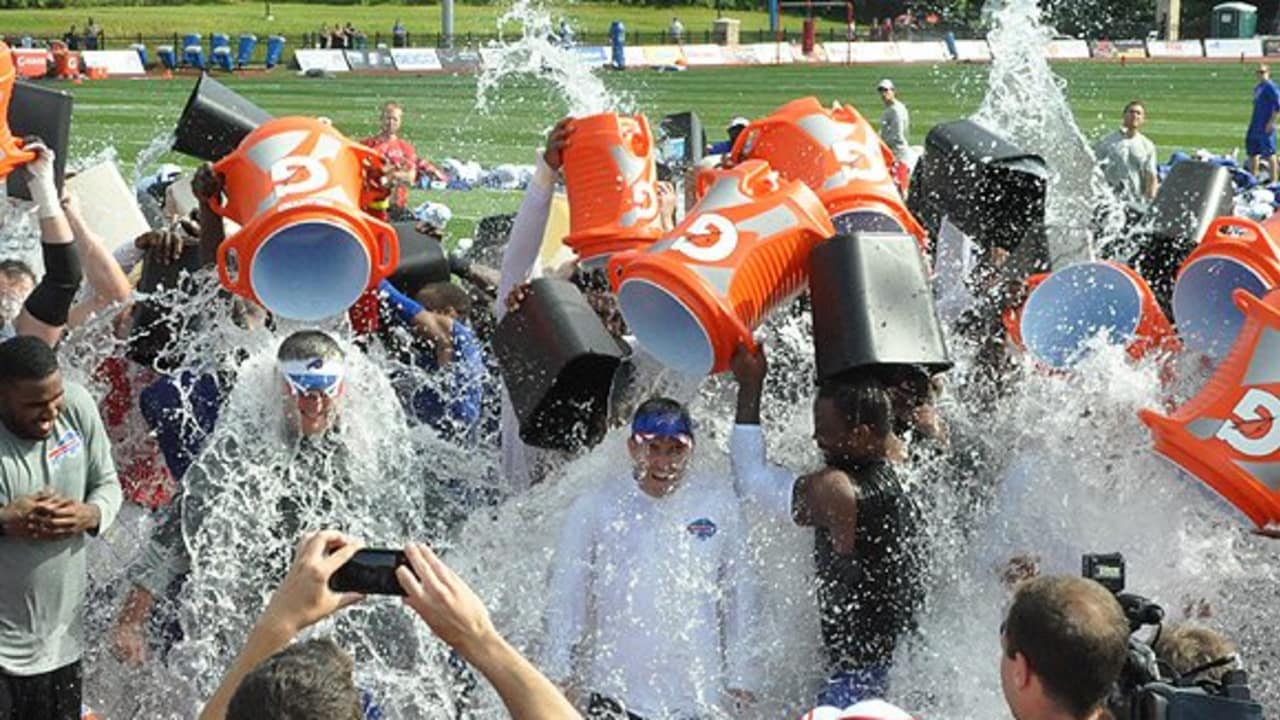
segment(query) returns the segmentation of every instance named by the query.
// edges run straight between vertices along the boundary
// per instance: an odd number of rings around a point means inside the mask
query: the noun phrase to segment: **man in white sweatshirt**
[[[627,446],[635,465],[625,475],[578,499],[570,510],[552,567],[543,668],[551,678],[583,703],[588,718],[662,720],[691,720],[733,713],[755,700],[756,670],[748,634],[757,589],[746,558],[747,530],[729,480],[697,475],[686,477],[695,442],[687,409],[668,398],[651,398],[638,406]]]

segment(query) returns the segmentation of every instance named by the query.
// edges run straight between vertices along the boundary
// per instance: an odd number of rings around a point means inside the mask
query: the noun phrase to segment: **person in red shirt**
[[[379,135],[362,140],[363,144],[382,154],[386,161],[386,172],[384,176],[391,190],[386,211],[391,221],[413,220],[413,215],[407,207],[408,199],[408,189],[415,181],[417,158],[413,145],[398,136],[402,124],[403,110],[399,104],[393,101],[383,105],[381,116],[381,130]]]

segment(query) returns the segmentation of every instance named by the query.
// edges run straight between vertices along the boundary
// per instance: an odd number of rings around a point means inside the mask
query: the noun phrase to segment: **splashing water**
[[[624,111],[631,105],[630,101],[611,92],[574,50],[560,43],[553,28],[551,14],[534,0],[517,0],[498,20],[500,40],[486,50],[486,60],[477,81],[476,105],[480,111],[490,112],[491,95],[495,94],[512,78],[526,76],[551,84],[557,95],[567,102],[569,115],[578,117],[610,111]],[[514,25],[520,28],[519,38],[508,43],[504,34]]]
[[[545,584],[560,529],[574,499],[607,483],[630,482],[623,432],[615,430],[599,448],[563,468],[550,481],[499,505],[476,510],[465,496],[492,483],[493,447],[460,448],[406,422],[387,381],[388,370],[414,372],[418,382],[433,381],[376,348],[367,356],[346,341],[350,382],[336,444],[314,454],[288,435],[273,357],[287,329],[242,324],[207,273],[188,299],[168,290],[155,296],[199,329],[180,351],[164,354],[176,367],[198,370],[234,365],[238,379],[193,480],[203,488],[196,506],[204,521],[183,527],[195,569],[179,596],[181,639],[138,669],[122,666],[108,652],[111,630],[128,586],[121,569],[146,543],[151,517],[123,518],[97,547],[87,625],[86,699],[108,717],[185,718],[209,695],[287,566],[297,530],[320,526],[342,526],[372,546],[399,547],[408,539],[435,541],[448,550],[447,561],[481,593],[504,635],[536,661],[544,643]],[[996,399],[971,403],[966,382],[978,365],[978,349],[953,335],[953,389],[941,405],[952,432],[948,451],[922,449],[908,479],[931,517],[932,581],[919,637],[900,650],[890,697],[920,716],[940,720],[1005,717],[999,685],[997,625],[1009,597],[997,571],[1014,554],[1040,554],[1045,571],[1075,573],[1080,553],[1122,551],[1129,561],[1130,588],[1163,604],[1175,620],[1186,605],[1206,604],[1215,612],[1208,622],[1240,642],[1257,697],[1268,707],[1280,705],[1280,640],[1272,631],[1280,617],[1271,599],[1280,580],[1278,553],[1242,534],[1236,514],[1149,450],[1150,438],[1134,412],[1194,393],[1194,377],[1167,389],[1154,362],[1134,366],[1119,348],[1100,347],[1069,376],[1043,374],[1024,364],[1005,380]],[[1046,157],[1055,174],[1050,196],[1050,223],[1069,227],[1103,197],[1089,152],[1041,51],[1048,38],[1029,0],[1013,0],[999,14],[990,91],[977,119]],[[812,578],[813,532],[751,515],[751,557],[764,586],[755,647],[766,677],[757,707],[734,718],[793,718],[808,708],[824,672]],[[441,644],[395,600],[373,599],[311,632],[333,637],[356,657],[357,683],[370,691],[391,718],[452,718],[466,693]],[[771,460],[803,472],[821,463],[811,438],[813,356],[809,313],[786,308],[765,327],[772,369],[764,405]],[[483,107],[517,74],[550,81],[576,115],[621,108],[621,104],[574,54],[552,42],[550,15],[522,1],[501,22],[521,22],[522,38],[501,48],[477,83],[477,103]],[[713,378],[676,399],[688,400],[698,425],[697,475],[729,480],[725,449],[733,415],[733,384]],[[103,391],[91,378],[100,361],[123,350],[107,312],[66,340],[67,375]],[[483,681],[467,698],[469,718],[501,717],[497,695]],[[304,473],[283,471],[303,451],[311,459]],[[145,151],[135,164],[135,177],[151,164]],[[336,322],[335,334],[348,339],[351,329]]]
[[[1037,0],[992,1],[988,4],[993,26],[987,37],[994,57],[990,67],[988,91],[973,119],[980,124],[997,131],[1028,152],[1039,154],[1046,160],[1050,173],[1046,210],[1049,250],[1053,267],[1093,259],[1095,245],[1089,223],[1092,218],[1100,219],[1104,238],[1117,234],[1123,221],[1123,208],[1099,172],[1092,150],[1076,124],[1065,95],[1066,82],[1051,71],[1044,52],[1053,36],[1053,29],[1043,25]]]

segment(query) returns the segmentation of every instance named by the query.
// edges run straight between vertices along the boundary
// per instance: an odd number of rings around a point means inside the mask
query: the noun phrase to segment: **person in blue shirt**
[[[1269,66],[1261,63],[1256,71],[1258,81],[1253,94],[1254,99],[1253,110],[1246,137],[1246,149],[1250,159],[1251,172],[1256,178],[1259,173],[1260,160],[1265,157],[1268,161],[1271,181],[1276,181],[1278,173],[1278,162],[1276,154],[1276,121],[1280,111],[1280,90],[1270,78]]]

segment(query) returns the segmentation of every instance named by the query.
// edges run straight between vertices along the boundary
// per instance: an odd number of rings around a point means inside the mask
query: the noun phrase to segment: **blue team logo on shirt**
[[[689,523],[687,527],[688,532],[700,540],[705,540],[709,539],[715,535],[718,529],[715,523],[708,518],[699,518]]]
[[[78,453],[82,446],[81,436],[74,429],[70,429],[58,438],[57,442],[53,448],[47,453],[47,458],[51,465],[55,466],[61,463],[65,458],[73,456]]]

